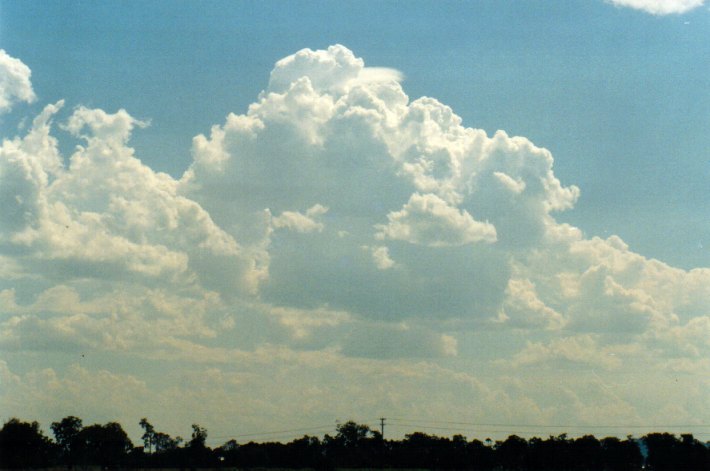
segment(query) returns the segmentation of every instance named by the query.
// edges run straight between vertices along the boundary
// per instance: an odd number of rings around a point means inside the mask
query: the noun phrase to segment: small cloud
[[[395,262],[391,259],[389,255],[389,251],[388,247],[384,246],[377,246],[373,247],[367,246],[363,246],[362,248],[371,252],[372,258],[376,266],[380,270],[386,270],[391,268],[395,266]]]
[[[607,2],[620,7],[627,7],[643,11],[655,15],[683,14],[701,6],[704,4],[704,0],[607,0]]]
[[[20,102],[25,102],[29,103],[33,102],[36,98],[30,79],[31,75],[31,69],[21,61],[8,55],[4,49],[0,49],[0,114],[10,111],[15,103]]]
[[[328,211],[328,208],[317,204],[307,210],[305,214],[297,212],[287,211],[283,212],[280,216],[272,218],[272,226],[277,229],[284,228],[301,233],[322,232],[324,224],[316,220]]]
[[[396,82],[402,82],[404,79],[404,74],[400,71],[392,68],[382,67],[365,67],[360,72],[356,80],[359,83],[369,83]]]
[[[347,312],[343,311],[332,310],[326,307],[322,307],[311,310],[275,306],[268,311],[268,314],[277,318],[279,323],[285,327],[291,330],[294,339],[303,339],[309,336],[314,329],[326,327],[334,327],[351,321],[351,317]]]

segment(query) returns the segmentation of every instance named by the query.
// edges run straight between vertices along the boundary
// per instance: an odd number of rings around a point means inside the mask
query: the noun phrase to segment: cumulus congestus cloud
[[[415,411],[423,390],[429,398],[426,413],[471,411],[473,401],[481,414],[494,403],[517,420],[637,420],[679,393],[645,397],[655,373],[673,371],[699,375],[710,372],[710,269],[684,271],[634,253],[619,237],[586,238],[579,229],[555,220],[556,213],[573,209],[581,190],[556,178],[552,153],[523,138],[466,127],[451,108],[430,97],[410,99],[403,88],[403,74],[393,69],[369,67],[343,45],[317,51],[305,49],[276,62],[267,87],[247,109],[192,140],[192,163],[179,179],[152,170],[129,145],[132,132],[149,132],[148,123],[122,110],[111,112],[79,106],[59,120],[63,102],[47,105],[25,135],[5,139],[0,148],[0,347],[17,355],[35,351],[70,353],[88,349],[156,362],[179,361],[186,379],[205,385],[184,396],[174,377],[158,377],[156,386],[105,365],[89,389],[120,384],[157,405],[168,399],[185,411],[207,403],[219,410],[260,410],[267,418],[285,413],[294,399],[315,407],[336,394],[340,401],[323,414],[353,406],[375,413],[379,404]],[[37,397],[32,410],[42,410],[40,389],[54,384],[69,402],[80,380],[91,376],[83,366],[71,369],[58,381],[53,370],[14,372],[3,362],[4,400],[19,406],[21,397]],[[19,79],[1,83],[8,104],[32,100],[29,68],[7,56]],[[612,394],[607,384],[615,377],[584,376],[589,368],[601,375],[651,366],[648,378]],[[690,417],[709,386],[703,382],[663,414]],[[539,372],[571,385],[551,392],[535,385]],[[82,142],[70,155],[62,156],[57,141],[65,132]],[[280,378],[304,387],[282,391],[273,384]],[[127,402],[125,416],[140,416],[137,402]],[[261,403],[262,387],[269,390],[269,407]],[[593,402],[582,400],[588,390],[598,391]],[[232,403],[235,396],[252,398],[245,404]],[[149,400],[150,387],[163,388]],[[207,418],[221,424],[228,418],[216,416]],[[374,386],[371,377],[386,378]]]
[[[408,99],[394,71],[373,73],[352,52],[339,45],[324,51],[303,50],[276,63],[268,87],[245,115],[230,115],[224,125],[213,127],[210,136],[197,136],[193,144],[194,163],[180,181],[183,194],[200,203],[220,225],[249,246],[263,248],[269,266],[260,291],[271,301],[311,308],[326,304],[374,318],[397,319],[404,317],[493,317],[506,287],[511,253],[544,242],[548,226],[554,226],[552,212],[570,208],[578,196],[578,188],[562,186],[552,172],[552,156],[523,138],[512,138],[501,132],[490,138],[483,131],[463,127],[460,118],[448,107],[431,98]],[[319,229],[303,236],[270,229],[297,224]],[[302,212],[318,206],[329,208],[316,227]],[[379,246],[378,258],[366,257],[359,247]],[[264,219],[264,211],[281,216]]]

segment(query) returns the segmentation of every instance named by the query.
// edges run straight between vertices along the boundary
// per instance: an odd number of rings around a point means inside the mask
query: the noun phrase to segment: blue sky
[[[3,395],[8,417],[22,413],[47,422],[71,413],[96,419],[157,417],[173,432],[196,420],[221,435],[278,429],[290,401],[314,402],[292,420],[296,426],[327,423],[335,417],[395,415],[425,418],[464,416],[473,422],[610,425],[616,416],[626,423],[648,424],[679,416],[710,423],[707,398],[710,256],[707,185],[710,175],[710,42],[710,13],[702,1],[589,1],[365,2],[186,2],[0,2],[0,42],[6,74],[15,69],[19,81],[1,83],[10,99],[1,112],[4,206],[14,208],[2,222],[0,287],[5,357]],[[104,400],[119,383],[130,397],[162,397],[144,408],[138,398],[71,408],[73,384],[82,382]],[[647,381],[667,379],[681,371],[688,396],[670,386],[647,399]],[[173,400],[188,407],[206,403],[209,409],[173,419],[160,403]],[[269,394],[269,405],[256,398],[282,381],[302,385],[300,393]],[[58,399],[44,403],[37,389],[55,383]],[[504,420],[491,420],[486,404],[505,404]],[[418,399],[391,391],[402,387],[428,392]],[[647,379],[619,379],[646,364]],[[237,407],[229,398],[236,393],[255,396]],[[91,361],[77,362],[75,353],[89,349]],[[138,332],[157,336],[150,349]],[[21,98],[30,81],[35,99]],[[189,389],[196,380],[211,387]]]

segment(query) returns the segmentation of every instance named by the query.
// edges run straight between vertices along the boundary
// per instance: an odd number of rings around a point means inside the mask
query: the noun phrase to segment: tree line
[[[467,440],[464,436],[443,437],[419,432],[407,434],[402,440],[384,440],[380,432],[352,421],[339,425],[334,435],[326,435],[322,438],[306,435],[287,443],[276,442],[239,444],[233,439],[213,449],[206,445],[207,430],[193,423],[190,438],[185,440],[159,431],[145,418],[138,423],[143,430],[142,445],[135,446],[118,422],[85,426],[80,418],[70,416],[50,425],[55,439],[47,438],[37,422],[25,422],[15,418],[6,422],[0,431],[0,468],[38,468],[62,466],[97,466],[116,468],[305,468],[320,470],[331,470],[337,468],[394,468],[487,471],[710,471],[710,442],[702,443],[690,434],[650,433],[638,439],[610,437],[599,439],[591,435],[574,438],[563,435],[525,439],[513,434],[504,440],[494,441]]]

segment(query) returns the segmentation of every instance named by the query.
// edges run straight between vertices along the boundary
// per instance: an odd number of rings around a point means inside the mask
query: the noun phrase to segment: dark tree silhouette
[[[56,447],[40,430],[38,422],[23,422],[16,418],[11,418],[0,430],[0,468],[28,468],[48,466],[54,457]]]
[[[182,442],[182,438],[180,437],[173,438],[168,434],[156,431],[153,425],[149,423],[147,419],[143,418],[138,424],[144,429],[144,433],[141,437],[144,443],[144,450],[147,450],[147,454],[156,453],[162,453],[168,451],[177,449]],[[206,440],[206,431],[201,429],[204,433],[204,437]]]
[[[420,432],[415,432],[406,435],[400,446],[398,447],[395,459],[406,467],[415,467],[436,468],[443,467],[442,459],[450,447],[450,440]]]
[[[589,471],[593,471],[601,469],[603,461],[602,458],[602,446],[600,442],[596,437],[590,435],[586,435],[576,439],[570,443],[567,459],[573,469]]]
[[[104,425],[96,424],[83,428],[77,436],[73,445],[76,449],[81,464],[87,465],[92,464],[97,464],[105,466],[115,466],[124,462],[128,452],[134,447],[125,432],[119,424],[115,422],[111,422]]]
[[[683,434],[679,440],[675,435],[667,433],[653,433],[645,436],[642,439],[648,450],[647,467],[654,471],[669,471],[686,470],[691,471],[710,470],[710,451],[707,446],[699,442],[690,434]]]
[[[154,427],[148,422],[147,418],[142,418],[138,424],[144,429],[144,433],[141,438],[144,442],[144,448],[148,453],[152,453],[153,447],[154,442],[155,444],[155,437],[156,433]]]
[[[192,429],[193,429],[190,441],[187,444],[185,458],[188,464],[192,466],[196,466],[201,464],[206,465],[213,465],[216,458],[215,458],[210,449],[206,447],[206,440],[208,435],[206,429],[196,424],[192,424]]]
[[[694,438],[692,434],[681,434],[681,441],[679,446],[681,458],[678,464],[678,469],[697,470],[710,470],[710,450],[707,445],[702,444],[701,442]]]
[[[674,434],[666,433],[653,433],[645,436],[642,439],[648,450],[647,464],[653,471],[664,471],[674,469],[680,458],[680,445]]]
[[[173,438],[169,435],[161,432],[156,432],[154,438],[154,442],[153,442],[155,450],[158,453],[167,451],[177,449],[182,442],[182,437],[177,437]]]
[[[205,445],[207,437],[207,429],[203,428],[196,424],[192,424],[192,428],[193,430],[192,434],[191,439],[187,445],[191,448],[205,448]]]
[[[51,423],[51,429],[55,437],[55,440],[61,449],[62,462],[66,464],[76,464],[77,457],[76,440],[83,427],[82,419],[74,416],[67,416],[60,421]]]
[[[488,470],[494,467],[495,460],[494,451],[490,445],[486,445],[482,441],[474,439],[469,444],[467,448],[468,450],[468,463],[470,468],[476,470]]]
[[[372,431],[369,426],[360,424],[353,421],[349,421],[338,426],[337,431],[336,439],[339,443],[341,445],[345,447],[354,447],[362,445],[369,438],[373,437],[375,432]]]
[[[357,423],[353,421],[349,421],[337,427],[337,433],[335,437],[326,435],[323,440],[323,445],[325,457],[325,466],[340,467],[370,467],[381,466],[382,458],[383,441],[381,433],[373,430],[369,426]]]
[[[507,470],[520,470],[524,468],[528,446],[527,441],[516,435],[511,435],[504,441],[495,443],[496,456],[500,465]]]
[[[636,442],[629,437],[623,441],[616,437],[608,437],[601,440],[603,465],[603,469],[611,471],[636,470],[641,468],[643,464],[643,456]]]
[[[337,468],[410,468],[438,470],[499,471],[641,471],[644,464],[649,471],[710,471],[710,448],[689,434],[677,436],[666,433],[651,433],[641,439],[608,437],[600,440],[590,435],[572,439],[564,434],[543,439],[536,437],[527,440],[515,435],[493,444],[487,439],[485,444],[479,440],[468,441],[465,436],[442,437],[419,432],[410,433],[401,440],[384,440],[381,434],[368,426],[349,421],[339,426],[335,436],[325,435],[322,440],[307,435],[287,443],[272,442],[239,444],[233,439],[213,450],[206,445],[207,430],[193,423],[190,440],[182,445],[182,440],[157,431],[144,417],[139,423],[145,432],[142,437],[145,447],[133,448],[131,441],[118,423],[96,424],[84,428],[81,419],[70,416],[50,425],[57,443],[44,436],[37,422],[28,423],[12,418],[0,430],[0,468],[26,469],[64,465],[98,466],[129,469],[152,468],[208,468],[227,467],[234,469],[273,468],[307,469],[328,471]],[[638,443],[642,443],[648,453],[645,461]]]

